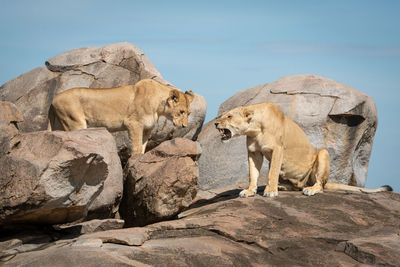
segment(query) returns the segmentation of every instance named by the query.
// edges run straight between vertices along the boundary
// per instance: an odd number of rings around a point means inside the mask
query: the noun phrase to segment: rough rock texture
[[[113,218],[118,211],[120,202],[122,198],[123,190],[123,173],[120,160],[114,138],[113,138],[104,143],[100,142],[98,144],[98,149],[102,148],[102,152],[106,154],[105,161],[108,165],[108,174],[106,179],[104,182],[103,188],[100,193],[89,206],[88,213],[85,219],[87,220],[96,219],[100,219]]]
[[[0,242],[0,259],[4,262],[4,266],[358,266],[364,264],[383,266],[398,266],[400,259],[400,220],[400,195],[392,192],[388,192],[371,195],[357,193],[327,192],[311,197],[304,196],[299,192],[283,192],[276,199],[265,198],[260,195],[246,199],[238,198],[239,189],[215,192],[201,192],[201,195],[209,195],[210,199],[201,199],[181,215],[182,219],[162,222],[139,228],[131,228],[92,233],[73,238],[59,236],[57,241],[46,240],[45,236],[36,234],[36,243],[32,241],[24,241],[24,236],[8,236]],[[48,239],[54,238],[57,233],[47,233]]]
[[[119,187],[114,193],[114,198],[103,202],[103,205],[115,210],[122,193],[122,170],[115,150],[115,143],[111,135],[104,129],[93,129],[70,132],[50,132],[44,131],[17,135],[10,142],[10,148],[0,158],[0,224],[25,223],[40,223],[48,224],[63,223],[85,218],[88,210],[94,199],[102,193],[103,185],[109,179],[115,181],[119,179]],[[103,192],[109,190],[107,187]]]
[[[121,216],[126,222],[126,226],[139,225],[143,225],[171,218],[190,205],[197,192],[198,184],[198,171],[197,160],[201,152],[198,143],[182,138],[177,138],[170,141],[165,141],[152,150],[142,155],[129,160],[124,187],[124,196],[121,204],[120,211]]]
[[[10,140],[19,133],[18,126],[19,123],[23,122],[23,118],[22,115],[14,104],[9,102],[0,101],[0,156],[4,154],[5,152],[9,150],[10,146]]]
[[[297,75],[284,77],[274,82],[261,85],[241,91],[230,98],[220,106],[218,115],[237,106],[255,104],[263,102],[270,102],[278,104],[284,113],[298,124],[305,132],[316,149],[326,148],[329,152],[331,161],[330,181],[360,186],[365,186],[368,165],[374,136],[377,125],[377,111],[373,100],[368,96],[348,86],[326,78],[312,75]],[[205,189],[215,188],[248,181],[248,171],[247,154],[245,137],[236,138],[227,143],[221,143],[219,133],[215,129],[214,122],[212,121],[204,127],[198,139],[204,152],[199,162],[200,170],[199,182],[200,188]],[[264,163],[260,183],[266,183],[268,164]]]
[[[15,103],[22,113],[25,119],[21,126],[21,132],[29,132],[47,129],[48,119],[48,110],[54,96],[70,88],[79,87],[107,88],[130,84],[134,84],[140,80],[150,78],[169,86],[174,87],[163,79],[161,75],[140,49],[130,43],[118,43],[102,47],[86,47],[64,52],[46,61],[46,67],[37,68],[21,75],[6,83],[0,87],[0,99]],[[150,137],[149,148],[153,147],[172,136],[179,136],[191,139],[195,139],[200,130],[206,114],[206,103],[202,96],[195,94],[195,98],[191,105],[192,113],[189,118],[189,124],[187,128],[178,130],[168,121],[161,119]],[[117,140],[118,144],[126,144],[127,140]],[[126,149],[125,145],[120,149]],[[126,135],[121,134],[122,138]]]

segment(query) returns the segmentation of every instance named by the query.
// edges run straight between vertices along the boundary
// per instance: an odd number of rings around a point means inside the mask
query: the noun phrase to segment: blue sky
[[[384,184],[391,184],[396,191],[400,192],[400,171],[398,163],[400,129],[399,124],[400,107],[397,103],[400,96],[400,0],[349,0],[315,1],[311,0],[237,1],[123,1],[119,0],[107,1],[2,0],[0,15],[0,84],[36,67],[44,65],[45,60],[67,50],[87,46],[100,46],[125,41],[135,44],[146,54],[165,78],[181,89],[190,89],[204,96],[208,105],[207,120],[213,119],[221,103],[240,90],[276,80],[283,76],[298,74],[316,74],[344,83],[371,96],[377,104],[379,121],[369,168],[367,187],[374,187]]]

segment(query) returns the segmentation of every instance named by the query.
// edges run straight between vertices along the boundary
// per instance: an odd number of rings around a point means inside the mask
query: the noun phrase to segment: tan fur
[[[316,151],[301,128],[289,118],[285,116],[278,106],[272,103],[263,103],[244,107],[238,107],[226,112],[217,119],[215,124],[218,130],[221,132],[223,141],[239,135],[247,135],[247,141],[248,158],[249,168],[249,187],[239,193],[241,197],[255,196],[257,188],[257,181],[264,157],[270,162],[268,182],[264,192],[264,196],[274,197],[278,195],[278,185],[279,180],[282,184],[279,188],[286,190],[303,190],[304,195],[312,195],[323,192],[323,188],[335,190],[346,190],[366,192],[377,192],[390,190],[390,187],[383,187],[376,189],[363,189],[358,187],[332,183],[328,182],[330,167],[330,160],[328,151],[324,149]]]
[[[190,104],[193,100],[194,96],[191,92],[182,93],[181,91],[170,88],[150,79],[144,79],[134,85],[130,85],[113,88],[104,89],[84,88],[74,88],[63,92],[55,97],[49,111],[49,130],[55,129],[55,117],[57,117],[63,129],[67,131],[83,129],[90,127],[105,127],[111,132],[123,130],[128,130],[133,154],[141,154],[145,152],[146,147],[149,136],[159,117],[164,116],[173,121],[175,126],[183,127],[187,127],[188,123],[188,116],[190,113]]]

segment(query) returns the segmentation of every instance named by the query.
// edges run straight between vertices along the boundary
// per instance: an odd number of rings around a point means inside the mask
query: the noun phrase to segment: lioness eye
[[[185,114],[185,111],[181,110],[183,111],[179,112],[183,115]]]
[[[227,118],[230,119],[233,117],[230,115],[228,115]]]

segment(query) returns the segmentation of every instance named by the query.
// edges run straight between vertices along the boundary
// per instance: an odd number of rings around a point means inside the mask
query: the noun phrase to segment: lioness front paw
[[[277,189],[279,188],[271,189],[272,188],[268,185],[267,185],[264,191],[264,192],[263,196],[266,197],[274,197],[278,196],[278,191]]]
[[[265,197],[274,197],[278,196],[278,191],[273,191],[269,192],[265,191],[263,195]]]
[[[255,190],[244,189],[246,190],[242,190],[239,194],[240,197],[243,198],[251,197],[255,195]]]

